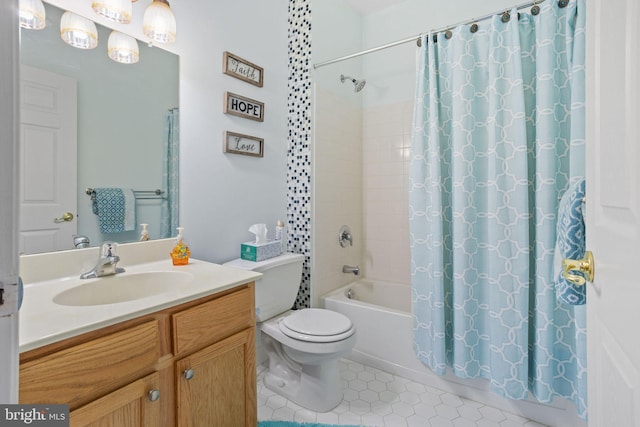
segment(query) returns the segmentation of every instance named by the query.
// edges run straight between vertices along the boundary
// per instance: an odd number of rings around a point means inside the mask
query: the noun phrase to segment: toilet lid
[[[306,308],[307,309],[298,310],[282,319],[279,323],[280,330],[286,335],[292,338],[306,341],[319,342],[330,342],[337,341],[350,337],[354,332],[353,324],[350,319],[340,313],[324,309]]]

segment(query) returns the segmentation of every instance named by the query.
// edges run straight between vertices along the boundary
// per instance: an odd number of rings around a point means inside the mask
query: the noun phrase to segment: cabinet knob
[[[194,374],[194,373],[193,369],[186,369],[188,370],[184,370],[183,375],[185,379],[189,380],[193,378]]]
[[[153,389],[148,392],[148,397],[150,401],[157,401],[160,397],[160,391],[156,389]]]

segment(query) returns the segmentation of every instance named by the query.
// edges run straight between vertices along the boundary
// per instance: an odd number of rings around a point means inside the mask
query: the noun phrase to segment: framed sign
[[[259,87],[263,87],[264,69],[227,51],[223,52],[223,72],[226,74],[239,79],[255,85]]]
[[[262,122],[264,121],[264,103],[229,92],[225,92],[224,97],[224,113]]]
[[[258,157],[263,157],[264,145],[264,139],[252,136],[240,134],[238,133],[227,131],[224,136],[224,152]]]

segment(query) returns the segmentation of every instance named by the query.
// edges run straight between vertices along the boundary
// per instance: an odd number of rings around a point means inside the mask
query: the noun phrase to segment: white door
[[[77,84],[75,79],[32,67],[21,66],[21,137],[20,234],[19,240],[20,252],[29,254],[73,248],[73,236],[77,231],[77,94]]]
[[[637,0],[619,0],[614,2],[601,0],[588,0],[587,20],[587,207],[586,214],[587,248],[592,251],[595,259],[595,281],[587,285],[588,341],[589,425],[601,427],[617,426],[624,427],[640,426],[640,277],[640,36],[639,30],[640,10]]]

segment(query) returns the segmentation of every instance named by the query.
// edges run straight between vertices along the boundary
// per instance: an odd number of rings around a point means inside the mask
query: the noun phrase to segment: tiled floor
[[[267,389],[263,384],[264,367],[258,368],[258,420],[276,420],[385,427],[543,427],[542,425],[522,417],[433,388],[343,358],[340,363],[341,373],[345,389],[343,402],[330,413],[318,413],[305,409]]]

